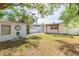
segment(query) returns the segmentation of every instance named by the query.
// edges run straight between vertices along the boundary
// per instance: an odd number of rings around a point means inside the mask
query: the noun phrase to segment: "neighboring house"
[[[26,37],[26,25],[23,23],[19,23],[7,21],[2,21],[4,20],[0,21],[0,41],[4,41],[11,40],[17,38],[17,34],[18,34],[23,37]]]

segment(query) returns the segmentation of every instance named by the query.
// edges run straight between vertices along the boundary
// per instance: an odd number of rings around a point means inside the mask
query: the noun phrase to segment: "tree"
[[[0,20],[4,15],[4,11],[2,10],[0,10]]]
[[[20,7],[20,5],[18,9],[18,6],[13,6],[7,9],[10,10],[9,13],[3,15],[6,16],[8,16],[4,18],[10,21],[18,22],[22,22],[26,24],[27,32],[28,35],[29,33],[29,29],[32,23],[32,16],[31,18],[30,13],[29,15],[24,7]],[[10,11],[11,11],[11,12],[10,13]]]
[[[67,4],[65,10],[60,17],[60,19],[64,21],[64,23],[68,26],[74,27],[78,27],[79,17],[78,18],[79,14],[79,4],[77,4],[71,3],[73,4],[69,3],[71,4]]]
[[[26,9],[30,10],[31,8],[36,9],[37,9],[39,14],[41,14],[41,16],[52,14],[53,14],[54,10],[55,7],[55,11],[57,7],[58,8],[60,4],[47,4],[33,3],[25,3],[27,4],[23,3],[18,3],[20,4],[11,4],[7,5],[5,9],[3,9],[3,8],[5,7],[1,8],[2,9],[4,10],[3,11],[1,14],[1,17],[4,17],[4,15],[8,17],[5,17],[10,21],[14,21],[18,20],[18,22],[22,22],[26,23],[27,27],[27,31],[29,34],[29,28],[32,23],[33,23],[33,19],[31,15],[29,14],[31,13],[27,13]],[[6,14],[6,12],[4,12],[6,10],[11,10],[11,12]],[[19,8],[18,9],[18,7],[19,7]]]

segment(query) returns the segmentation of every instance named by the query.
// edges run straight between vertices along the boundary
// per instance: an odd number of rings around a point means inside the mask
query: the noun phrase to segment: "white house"
[[[19,33],[20,36],[25,37],[26,37],[26,25],[23,23],[19,23],[7,21],[2,21],[4,20],[0,21],[0,41],[4,41],[11,40],[17,37],[17,33]]]

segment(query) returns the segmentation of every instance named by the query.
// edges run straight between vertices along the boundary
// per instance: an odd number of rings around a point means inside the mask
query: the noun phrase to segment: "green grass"
[[[64,35],[58,34],[47,34],[39,33],[41,34],[36,34],[28,35],[26,39],[22,40],[11,41],[1,42],[0,45],[0,55],[17,55],[15,56],[20,55],[27,56],[29,55],[32,56],[30,55],[35,56],[52,56],[50,55],[55,56],[69,55],[67,56],[74,55],[79,55],[79,36]]]

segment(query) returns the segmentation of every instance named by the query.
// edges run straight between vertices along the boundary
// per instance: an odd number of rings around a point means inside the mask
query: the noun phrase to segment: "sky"
[[[64,10],[65,10],[65,5],[61,5],[60,8],[53,12],[55,13],[53,15],[49,15],[43,18],[38,19],[38,24],[50,24],[62,22],[63,21],[59,20],[59,18]]]

